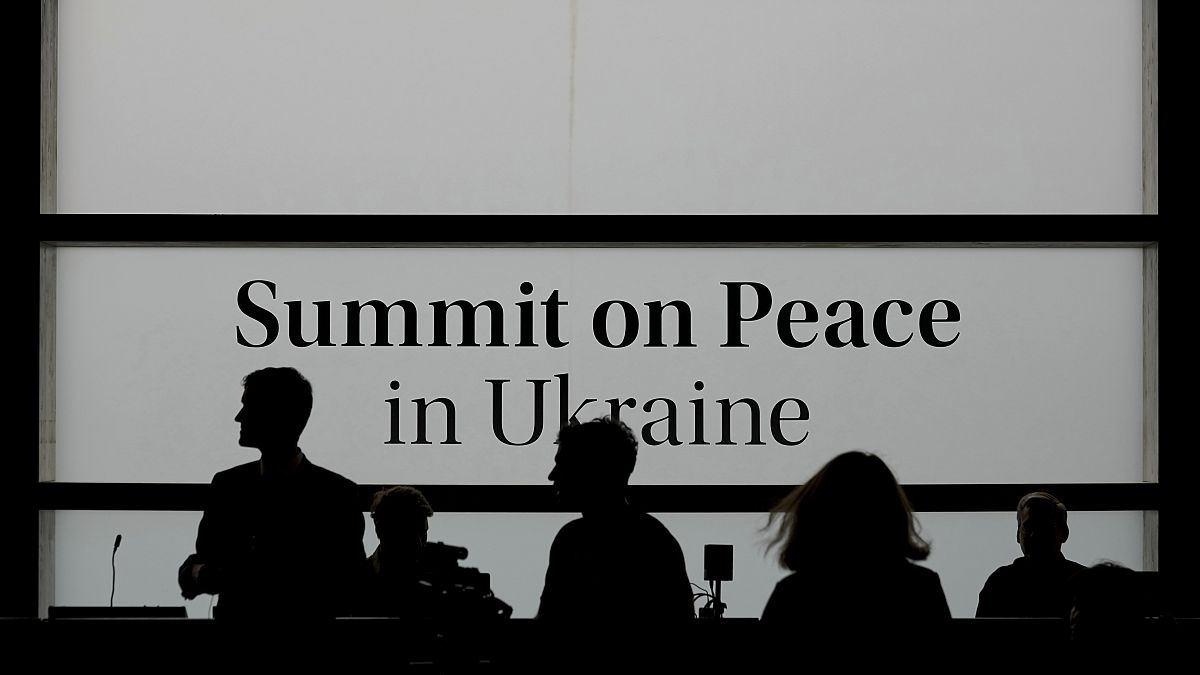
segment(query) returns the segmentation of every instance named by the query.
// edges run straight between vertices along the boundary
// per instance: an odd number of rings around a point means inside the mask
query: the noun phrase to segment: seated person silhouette
[[[762,612],[762,623],[772,635],[782,629],[785,635],[803,635],[812,644],[844,640],[902,641],[917,637],[950,620],[950,611],[937,573],[913,563],[929,556],[929,545],[918,535],[918,525],[905,493],[885,463],[874,455],[854,450],[834,457],[807,482],[793,490],[771,513],[766,530],[779,520],[778,529],[767,548],[781,547],[778,561],[793,572],[777,583]]]
[[[564,427],[558,434],[554,468],[549,475],[561,505],[582,515],[561,528],[552,544],[537,617],[546,626],[576,626],[583,624],[598,628],[611,628],[636,623],[667,623],[694,618],[692,592],[681,547],[666,527],[657,519],[633,507],[626,498],[628,480],[636,463],[637,442],[630,428],[618,420],[606,417]]]
[[[1071,578],[1071,607],[1069,613],[1072,641],[1105,641],[1120,637],[1141,614],[1137,610],[1137,601],[1132,571],[1116,563],[1106,562],[1079,571]]]
[[[396,486],[379,491],[373,499],[371,514],[380,543],[368,560],[360,615],[396,617],[412,620],[435,620],[442,626],[446,621],[467,622],[510,618],[512,608],[492,593],[489,574],[460,564],[469,554],[465,548],[428,541],[428,521],[434,511],[420,490],[407,486]]]
[[[206,507],[198,529],[195,552],[180,566],[178,580],[184,598],[191,599],[203,593],[220,594],[214,618],[321,618],[352,614],[360,589],[366,559],[362,543],[364,521],[355,483],[311,462],[297,445],[312,408],[311,384],[293,368],[267,368],[250,373],[244,378],[240,412],[234,418],[240,425],[239,445],[260,450],[260,459],[216,473],[208,490]]]
[[[432,508],[420,490],[407,486],[397,486],[377,492],[373,499],[371,514],[379,543],[373,554],[369,557],[363,610],[359,613],[370,616],[423,617],[431,614],[430,597],[420,582],[421,554],[427,543],[429,518],[434,514]]]
[[[1069,617],[1071,640],[1091,647],[1102,646],[1107,652],[1133,647],[1141,649],[1149,642],[1174,639],[1170,617],[1162,617],[1155,593],[1144,585],[1145,578],[1139,579],[1138,573],[1117,563],[1105,561],[1075,573],[1070,581],[1072,601]]]
[[[1033,492],[1022,497],[1017,506],[1017,541],[1024,555],[990,574],[980,592],[976,617],[1055,617],[1068,618],[1071,606],[1070,577],[1085,568],[1080,564],[1066,559],[1060,551],[1069,534],[1066,508],[1058,499],[1046,492]]]

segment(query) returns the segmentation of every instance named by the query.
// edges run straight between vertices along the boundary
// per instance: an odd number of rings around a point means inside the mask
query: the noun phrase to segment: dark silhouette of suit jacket
[[[1085,569],[1083,565],[1067,559],[1060,554],[1056,559],[1036,563],[1025,557],[1015,559],[1012,564],[1000,567],[990,575],[980,593],[976,617],[1069,617],[1072,604],[1072,591],[1070,580],[1075,574]]]
[[[363,545],[364,519],[355,483],[304,458],[293,474],[282,480],[263,478],[257,460],[218,473],[213,477],[196,541],[196,551],[183,564],[204,563],[199,582],[200,591],[219,594],[216,618],[244,618],[264,615],[289,618],[312,618],[350,615],[361,592],[366,561]]]

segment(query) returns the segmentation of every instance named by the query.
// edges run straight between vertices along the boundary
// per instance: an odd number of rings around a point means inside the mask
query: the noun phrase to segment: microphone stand
[[[118,534],[115,539],[112,554],[112,583],[110,595],[110,608],[113,608],[113,600],[115,596],[115,556],[123,535]]]

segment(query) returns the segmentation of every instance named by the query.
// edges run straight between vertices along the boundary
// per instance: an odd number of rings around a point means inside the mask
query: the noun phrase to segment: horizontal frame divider
[[[1162,500],[1159,483],[963,484],[912,484],[903,486],[908,498],[917,512],[1013,512],[1022,495],[1035,491],[1047,491],[1059,498],[1072,511],[1158,511]],[[37,493],[38,510],[203,511],[209,487],[208,483],[120,483],[39,482]],[[629,487],[630,502],[647,512],[734,513],[767,512],[795,486],[785,485],[633,485]],[[424,493],[436,512],[569,512],[556,503],[552,485],[413,485]],[[362,509],[368,511],[373,494],[390,485],[364,484],[358,486]]]

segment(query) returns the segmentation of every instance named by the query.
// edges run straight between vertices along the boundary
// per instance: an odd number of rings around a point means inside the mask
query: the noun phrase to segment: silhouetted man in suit
[[[178,572],[182,595],[189,600],[202,593],[220,594],[216,618],[320,618],[351,614],[359,596],[365,565],[363,544],[364,521],[354,482],[310,462],[297,444],[312,409],[312,389],[308,381],[293,368],[267,368],[248,374],[243,381],[242,408],[234,419],[241,424],[239,445],[260,450],[260,459],[217,473],[212,479],[206,508],[198,530],[195,553],[187,558]]]
[[[1072,603],[1071,576],[1085,568],[1080,564],[1066,559],[1060,550],[1069,535],[1066,507],[1055,497],[1045,492],[1035,492],[1026,495],[1019,501],[1017,511],[1017,540],[1024,555],[1011,563],[991,573],[979,595],[976,617],[1069,617]]]
[[[630,506],[624,494],[636,461],[637,442],[629,428],[618,420],[604,418],[565,427],[559,432],[555,465],[549,477],[563,506],[581,512],[582,517],[566,524],[558,533],[552,545],[537,618],[560,627],[588,623],[595,627],[640,623],[668,624],[694,618],[692,594],[684,559],[679,543],[659,520]]]

